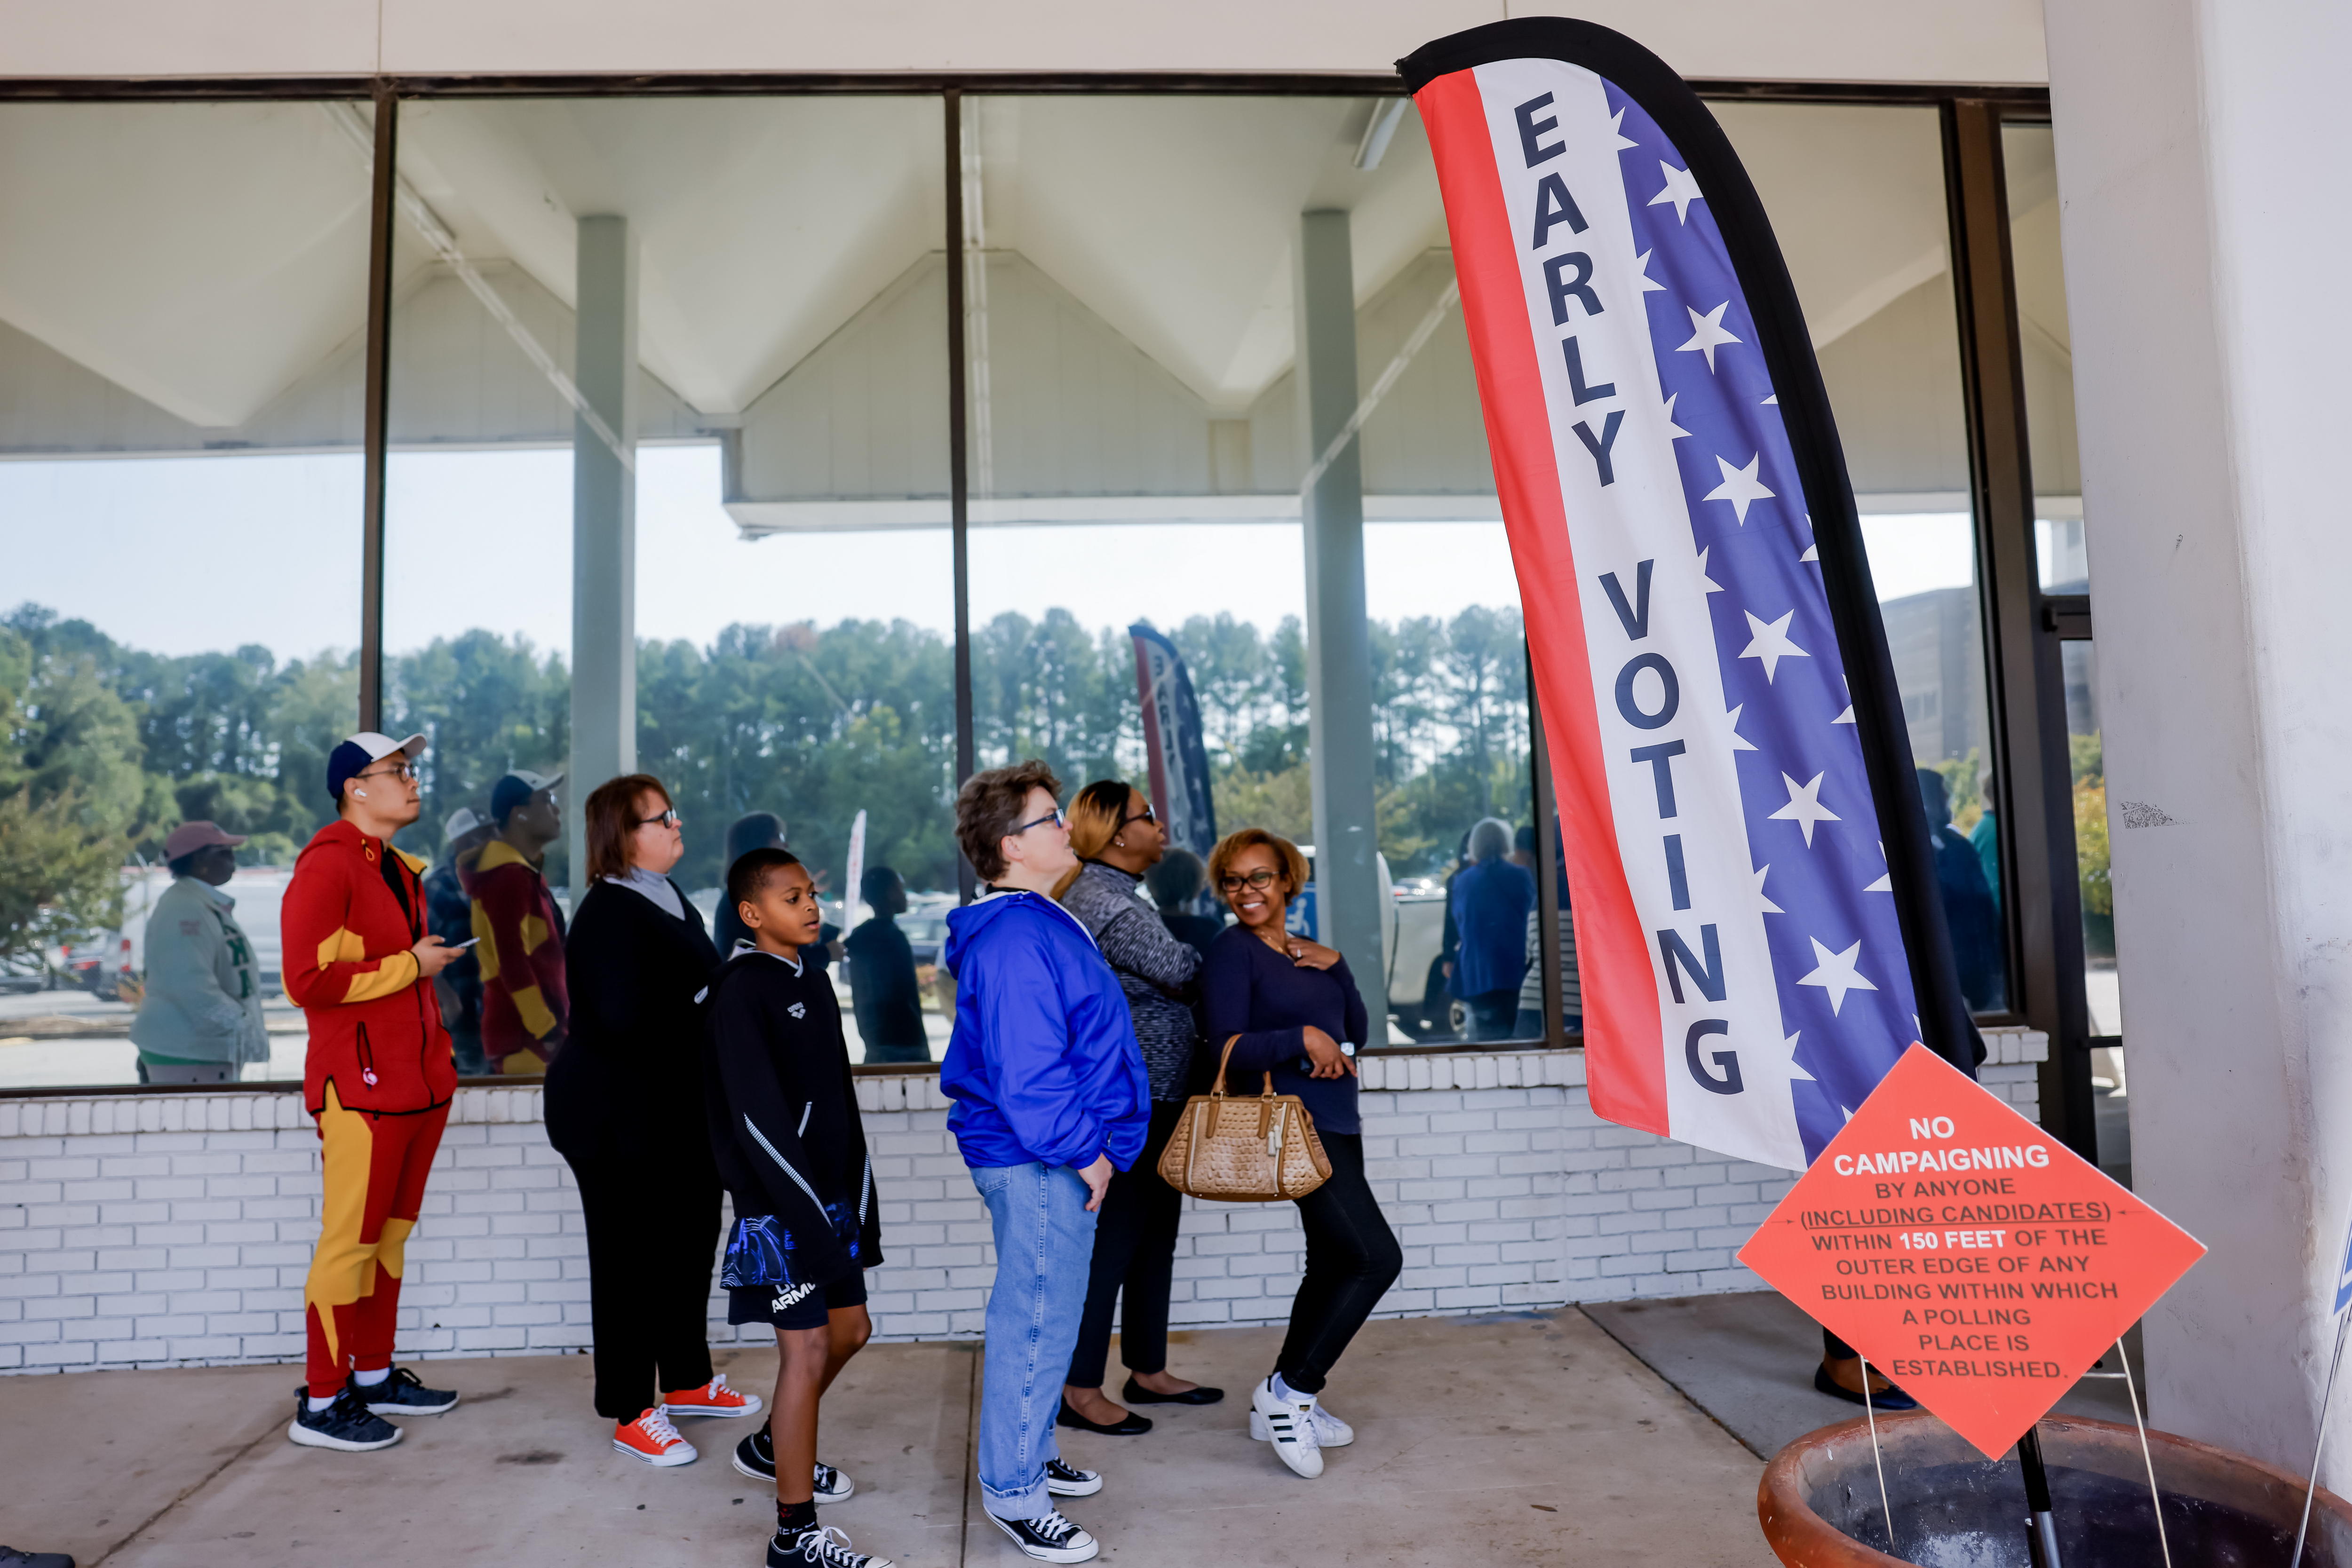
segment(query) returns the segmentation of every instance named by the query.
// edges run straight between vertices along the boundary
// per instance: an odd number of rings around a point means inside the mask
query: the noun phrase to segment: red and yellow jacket
[[[562,916],[542,875],[511,844],[494,839],[482,849],[470,872],[461,871],[461,881],[472,897],[472,933],[480,939],[476,950],[483,986],[481,1036],[486,1056],[498,1061],[530,1047],[550,1060],[565,1040],[569,1007]]]
[[[331,1081],[343,1108],[394,1114],[428,1111],[451,1100],[457,1082],[450,1044],[429,982],[423,979],[411,948],[428,929],[422,874],[425,864],[340,819],[320,829],[299,857],[282,904],[283,976],[287,996],[305,1009],[310,1034],[305,1079],[306,1100],[314,1115],[323,1111]],[[395,873],[405,893],[396,896],[382,858],[396,855]]]

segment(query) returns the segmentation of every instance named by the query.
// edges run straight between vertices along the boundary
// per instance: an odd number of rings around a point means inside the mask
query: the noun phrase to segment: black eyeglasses
[[[1066,818],[1063,810],[1057,806],[1051,813],[1016,826],[1005,836],[1017,837],[1037,826],[1051,822],[1058,826],[1066,827]]]
[[[358,779],[381,778],[394,778],[406,781],[415,781],[418,776],[414,767],[404,761],[390,768],[365,771],[354,776]]]
[[[1158,825],[1158,820],[1155,808],[1148,802],[1141,812],[1122,818],[1114,829],[1114,833],[1122,831],[1127,826],[1137,821],[1147,821]]]
[[[1245,885],[1252,890],[1262,891],[1267,889],[1277,878],[1278,873],[1271,870],[1261,868],[1244,875],[1226,874],[1219,879],[1220,891],[1229,894],[1239,891]]]
[[[656,816],[641,819],[633,819],[632,828],[658,823],[666,826],[677,827],[681,820],[678,811],[673,807]]]

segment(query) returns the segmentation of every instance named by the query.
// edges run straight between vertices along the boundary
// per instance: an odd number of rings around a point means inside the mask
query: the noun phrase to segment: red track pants
[[[313,1398],[331,1397],[343,1386],[350,1371],[388,1367],[393,1353],[405,1239],[415,1226],[429,1169],[447,1119],[448,1106],[410,1114],[380,1115],[343,1109],[330,1082],[325,1110],[316,1118],[323,1146],[324,1202],[321,1234],[305,1288],[309,1388]]]

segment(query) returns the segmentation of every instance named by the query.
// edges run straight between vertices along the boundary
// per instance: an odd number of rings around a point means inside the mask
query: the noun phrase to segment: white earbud
[[[363,799],[368,798],[367,793],[364,789],[354,789],[352,793],[357,798]]]

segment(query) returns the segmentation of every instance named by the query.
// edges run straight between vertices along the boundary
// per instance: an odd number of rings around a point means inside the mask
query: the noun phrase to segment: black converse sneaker
[[[992,1515],[988,1516],[1010,1537],[1026,1556],[1039,1561],[1066,1563],[1081,1563],[1094,1559],[1101,1550],[1096,1539],[1055,1510],[1040,1517],[1012,1521]]]
[[[740,1473],[755,1479],[772,1483],[775,1480],[775,1461],[772,1426],[763,1425],[761,1428],[740,1441],[733,1451],[732,1465]],[[836,1468],[818,1462],[814,1469],[813,1497],[816,1503],[838,1502],[852,1497],[856,1490],[851,1479]]]
[[[833,1526],[808,1526],[794,1533],[781,1526],[768,1546],[767,1568],[896,1568],[889,1559],[856,1552],[845,1532]]]
[[[1048,1493],[1057,1497],[1077,1497],[1093,1495],[1102,1490],[1103,1481],[1100,1473],[1075,1468],[1056,1457],[1045,1464]]]
[[[399,1428],[370,1411],[354,1385],[348,1382],[326,1410],[313,1411],[310,1407],[307,1385],[297,1388],[298,1411],[287,1432],[289,1439],[299,1445],[352,1452],[377,1450],[394,1446],[402,1438]]]
[[[373,1385],[358,1385],[355,1374],[352,1381],[369,1411],[377,1416],[438,1416],[457,1406],[460,1396],[457,1392],[426,1388],[414,1373],[404,1367],[394,1367],[387,1377]]]

